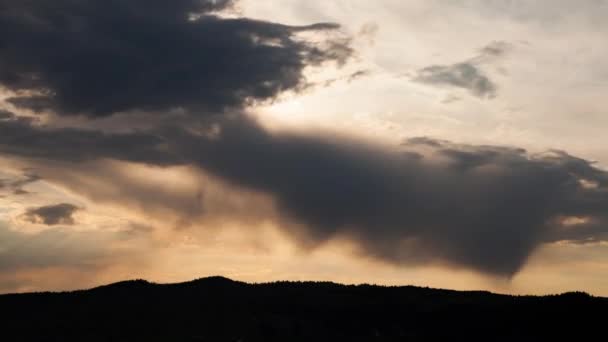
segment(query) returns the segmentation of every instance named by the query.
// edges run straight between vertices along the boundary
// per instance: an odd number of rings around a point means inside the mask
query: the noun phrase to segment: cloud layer
[[[381,146],[346,137],[336,137],[307,133],[271,133],[243,115],[213,120],[207,124],[217,129],[215,134],[201,135],[182,127],[160,127],[155,131],[121,135],[120,141],[129,141],[128,150],[107,136],[94,131],[35,128],[22,124],[21,129],[6,129],[0,140],[0,150],[31,158],[30,149],[52,160],[73,161],[74,157],[72,135],[78,136],[91,145],[79,144],[90,160],[107,158],[141,162],[153,165],[194,165],[238,187],[270,194],[275,201],[287,231],[303,243],[317,245],[333,238],[346,238],[357,243],[364,254],[398,264],[440,263],[467,267],[491,274],[512,275],[522,267],[532,252],[543,243],[569,239],[581,243],[606,239],[605,209],[608,204],[608,173],[597,169],[589,162],[560,151],[531,155],[522,149],[493,146],[460,145],[430,138],[412,139],[397,147]],[[12,149],[11,133],[30,137],[43,134],[47,139],[32,139],[22,150]],[[161,133],[167,142],[162,149],[151,150],[147,142]],[[299,224],[299,231],[293,231],[290,222]],[[49,146],[43,142],[48,139],[56,143]]]
[[[74,225],[75,221],[73,216],[80,208],[72,204],[66,203],[61,203],[59,204],[51,205],[35,208],[30,208],[22,215],[23,219],[29,222],[37,224],[43,224],[48,226],[61,225]]]
[[[461,88],[469,91],[471,94],[480,98],[492,98],[496,96],[497,90],[497,86],[490,78],[480,67],[481,64],[489,62],[493,59],[503,56],[507,51],[510,45],[504,42],[496,41],[480,49],[479,54],[469,60],[449,65],[431,65],[418,70],[412,81],[438,86],[443,86]]]
[[[0,84],[18,94],[7,101],[17,106],[37,110],[53,110],[59,114],[109,115],[116,112],[135,110],[160,111],[180,108],[200,113],[215,112],[273,98],[283,91],[307,86],[301,72],[306,66],[320,63],[330,59],[343,61],[352,53],[346,42],[334,41],[312,44],[295,38],[298,32],[332,30],[338,27],[334,24],[320,24],[298,27],[241,18],[230,19],[214,16],[213,12],[225,9],[233,3],[229,0],[176,0],[82,1],[59,0],[53,1],[3,1],[0,16],[0,31],[7,32],[0,47]]]
[[[451,65],[432,65],[419,70],[413,81],[434,85],[449,86],[467,89],[475,96],[483,98],[494,97],[496,93],[496,87],[492,81],[476,66],[468,62],[464,62]]]
[[[310,135],[268,133],[252,122],[240,120],[225,124],[220,137],[203,143],[190,140],[184,144],[191,147],[194,161],[206,170],[243,187],[256,189],[273,195],[282,213],[306,225],[306,236],[319,243],[333,237],[345,236],[359,243],[364,253],[396,263],[417,263],[434,262],[465,266],[492,274],[513,275],[524,265],[529,255],[542,243],[563,238],[579,241],[606,238],[606,220],[605,209],[608,205],[608,173],[595,168],[591,163],[557,150],[539,155],[531,155],[521,149],[492,146],[468,146],[425,138],[410,140],[398,149],[366,144],[356,140]],[[589,231],[587,221],[574,226],[566,226],[562,220],[571,217],[583,217],[594,223],[595,229]]]
[[[0,84],[16,94],[7,101],[16,106],[51,112],[59,117],[83,113],[90,118],[81,128],[58,127],[52,116],[46,124],[23,116],[0,111],[0,154],[44,164],[58,162],[75,167],[89,161],[117,160],[163,167],[189,165],[243,190],[260,192],[272,198],[280,215],[276,222],[302,246],[318,246],[334,238],[352,240],[364,255],[400,265],[439,264],[468,268],[494,275],[511,276],[520,270],[534,251],[544,243],[565,240],[581,243],[605,240],[607,235],[608,175],[590,162],[556,150],[535,156],[520,148],[466,145],[428,138],[410,139],[400,146],[385,146],[345,136],[308,132],[269,131],[248,116],[252,102],[273,100],[285,91],[301,89],[307,85],[304,69],[329,61],[343,63],[352,53],[347,39],[306,40],[298,35],[338,29],[338,25],[323,23],[297,27],[242,18],[226,18],[212,14],[229,6],[231,1],[190,0],[166,1],[26,1],[6,1],[7,10],[0,12],[0,30],[13,32],[0,47]],[[492,45],[483,49],[478,57],[451,65],[433,65],[420,70],[415,81],[463,88],[480,97],[493,97],[497,91],[493,82],[477,67],[480,62],[504,53],[504,46]],[[125,120],[120,134],[100,130],[96,118],[127,111],[138,112],[150,125],[142,130]],[[62,205],[31,209],[25,216],[49,225],[68,222],[76,208]],[[182,208],[191,218],[204,204],[204,193]],[[180,209],[172,198],[153,198],[154,204]],[[174,109],[184,109],[181,115],[167,113]],[[91,177],[103,171],[91,169]]]

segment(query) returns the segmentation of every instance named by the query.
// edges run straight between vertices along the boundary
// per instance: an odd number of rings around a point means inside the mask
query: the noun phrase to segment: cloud
[[[412,80],[416,82],[432,85],[453,87],[465,89],[475,96],[482,98],[492,98],[496,96],[497,88],[495,84],[479,66],[482,64],[491,62],[497,58],[504,56],[510,50],[510,44],[502,41],[494,41],[480,49],[478,55],[466,61],[448,65],[431,65],[418,70]]]
[[[7,179],[0,179],[0,191],[9,190],[12,194],[17,195],[26,195],[31,193],[23,188],[42,179],[38,174],[30,172],[32,171],[25,170],[24,173],[16,177],[11,177]],[[2,121],[0,118],[0,126],[2,126]]]
[[[25,157],[76,162],[80,162],[92,159],[109,158],[122,160],[141,161],[162,165],[166,163],[175,164],[178,158],[172,155],[166,148],[167,140],[158,132],[157,134],[132,132],[133,133],[106,133],[92,129],[64,128],[53,128],[37,125],[28,120],[23,120],[13,114],[10,119],[0,120],[0,151],[9,154],[18,155]]]
[[[476,59],[481,60],[489,58],[495,58],[503,56],[510,50],[511,46],[509,43],[502,41],[493,41],[479,50],[479,56],[476,57]]]
[[[364,24],[363,24],[360,29],[358,33],[358,38],[362,39],[368,43],[368,44],[373,46],[375,43],[379,30],[379,25],[375,22],[368,22]]]
[[[4,110],[0,110],[0,120],[4,120],[13,119],[14,117],[14,116],[11,112]]]
[[[141,132],[121,135],[121,141],[128,142],[130,152],[125,154],[121,144],[95,131],[69,131],[69,135],[83,136],[89,159],[114,158],[128,160],[132,152],[134,161],[155,165],[195,165],[234,186],[267,194],[273,198],[289,233],[302,243],[317,245],[333,238],[345,238],[356,242],[364,254],[397,264],[445,263],[499,275],[514,275],[539,245],[558,240],[586,241],[606,238],[607,220],[605,209],[608,205],[608,174],[594,167],[591,162],[555,150],[534,156],[519,148],[465,145],[427,138],[412,139],[397,147],[375,145],[352,138],[308,133],[270,132],[242,115],[208,122],[217,129],[215,134],[199,134],[190,128],[165,129],[162,136],[169,142],[164,149],[149,150],[145,142],[155,132]],[[30,149],[49,159],[73,159],[72,140],[63,138],[63,129],[38,131],[32,127],[27,136],[43,134],[45,139],[32,139],[27,150],[12,149],[11,154],[30,156]],[[573,227],[564,224],[564,218],[588,217],[590,221]],[[0,149],[7,150],[2,140],[11,140],[10,133],[16,130],[6,130],[7,135],[0,135]],[[46,140],[54,141],[56,145],[47,146]],[[295,230],[289,223],[300,227]]]
[[[392,149],[348,139],[306,134],[269,133],[250,121],[239,120],[224,124],[221,136],[205,143],[193,140],[185,141],[183,146],[190,146],[193,160],[206,170],[244,188],[251,188],[271,194],[283,214],[307,227],[305,235],[318,243],[337,237],[347,237],[359,243],[364,253],[395,263],[421,263],[436,262],[464,266],[492,274],[513,275],[524,265],[529,255],[541,244],[555,240],[564,227],[554,221],[560,217],[589,216],[602,223],[600,230],[608,229],[604,211],[608,203],[608,174],[596,168],[588,161],[557,151],[532,156],[522,149],[491,146],[460,145],[428,138],[411,140],[399,148]],[[597,183],[597,188],[581,186],[581,179]],[[582,232],[574,239],[585,239],[591,237]]]
[[[89,165],[87,178],[62,181],[77,192],[101,192],[107,198],[118,194],[184,213],[185,218],[197,218],[206,206],[205,191],[163,197],[145,182],[126,176],[105,194],[100,186],[82,187],[96,177],[111,179],[116,169],[90,166],[114,160],[164,167],[187,165],[244,191],[258,192],[271,197],[278,213],[277,223],[301,245],[314,248],[334,238],[354,241],[362,254],[399,265],[446,264],[508,277],[520,270],[534,251],[543,244],[563,240],[581,243],[606,239],[608,195],[608,175],[590,162],[557,150],[535,155],[518,148],[458,144],[429,138],[412,139],[399,146],[384,146],[345,136],[318,133],[269,131],[244,114],[251,103],[271,100],[285,91],[306,87],[303,69],[328,61],[342,62],[352,53],[347,41],[323,40],[320,44],[304,40],[297,33],[336,30],[336,24],[319,24],[297,27],[255,20],[223,18],[212,14],[232,3],[228,1],[57,1],[52,4],[44,1],[13,1],[0,15],[0,30],[13,32],[0,48],[0,84],[17,93],[11,103],[66,114],[84,114],[97,117],[124,111],[139,111],[150,125],[136,130],[127,120],[120,134],[96,130],[97,120],[90,119],[81,129],[60,127],[6,113],[0,114],[0,152],[11,157],[72,170]],[[423,83],[461,88],[485,99],[496,95],[496,86],[478,66],[504,54],[504,46],[492,43],[470,60],[449,65],[432,65],[420,70],[413,80]],[[64,205],[30,209],[34,221],[49,224],[69,223],[75,208]],[[185,109],[183,116],[172,116],[165,111],[177,108]],[[226,209],[226,216],[239,216]]]
[[[233,5],[233,1],[191,0],[137,0],[117,1],[95,0],[79,2],[58,0],[51,4],[43,0],[31,1],[7,0],[0,14],[0,30],[6,33],[0,51],[0,84],[18,94],[7,100],[14,105],[39,111],[52,110],[59,114],[85,114],[91,116],[103,116],[130,110],[161,111],[179,108],[200,113],[216,112],[257,102],[271,100],[283,91],[300,89],[307,86],[302,72],[305,67],[331,60],[344,62],[352,52],[346,39],[327,39],[314,43],[298,38],[299,32],[337,30],[338,24],[322,23],[305,26],[291,26],[242,18],[223,18],[212,14]]]
[[[496,85],[475,65],[469,62],[464,62],[450,65],[432,65],[419,70],[413,80],[417,82],[433,85],[457,87],[465,89],[475,96],[482,98],[493,98],[496,94]]]
[[[472,12],[481,17],[494,22],[507,19],[515,22],[542,26],[543,28],[552,27],[566,23],[570,24],[580,21],[587,25],[592,25],[596,27],[603,24],[602,20],[608,8],[605,0],[585,0],[574,3],[567,0],[536,1],[532,2],[519,0],[510,1],[498,0],[494,1],[478,0],[467,0],[455,2],[441,0],[437,2],[445,8],[457,8]]]
[[[72,204],[62,203],[58,204],[34,208],[29,208],[22,216],[23,219],[34,224],[43,224],[48,226],[61,225],[74,225],[75,221],[73,215],[78,211],[82,209]]]

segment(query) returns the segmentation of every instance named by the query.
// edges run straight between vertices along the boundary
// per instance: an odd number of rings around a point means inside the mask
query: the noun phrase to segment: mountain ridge
[[[474,294],[513,297],[526,297],[533,298],[571,296],[580,296],[608,300],[608,297],[598,296],[582,291],[577,290],[555,293],[548,293],[543,295],[525,294],[511,294],[494,292],[486,290],[460,290],[425,286],[407,285],[386,285],[370,283],[364,283],[346,284],[330,281],[313,281],[281,280],[265,282],[248,282],[236,280],[222,276],[207,276],[185,281],[165,283],[159,282],[155,282],[139,278],[119,281],[87,288],[74,290],[46,291],[37,291],[17,293],[0,293],[0,297],[5,296],[40,294],[61,294],[78,293],[90,291],[95,291],[113,288],[141,286],[184,286],[209,285],[214,284],[259,286],[284,284],[317,285],[330,285],[348,287],[364,287],[379,288],[402,289],[415,289],[437,291],[465,294]]]
[[[537,339],[541,340],[570,338],[578,340],[590,339],[601,332],[608,309],[608,298],[596,297],[580,292],[543,296],[518,296],[495,294],[485,291],[458,291],[409,286],[344,285],[328,282],[278,282],[250,284],[221,277],[209,277],[176,284],[157,284],[142,280],[123,281],[90,289],[70,292],[16,294],[0,296],[0,336],[10,336],[19,341],[230,341],[386,341],[456,339],[507,341]]]

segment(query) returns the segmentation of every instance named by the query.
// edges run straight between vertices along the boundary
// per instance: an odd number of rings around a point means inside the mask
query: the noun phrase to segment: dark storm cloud
[[[34,124],[29,120],[22,119],[12,114],[9,118],[0,120],[0,152],[26,157],[77,162],[105,158],[153,163],[159,165],[177,163],[177,158],[165,149],[167,142],[163,135],[139,132],[121,134],[119,133],[111,134],[98,131],[72,128],[59,128],[53,129]]]
[[[513,275],[523,266],[531,253],[543,243],[565,240],[581,243],[605,239],[608,231],[608,174],[587,161],[557,150],[533,156],[522,149],[505,147],[461,145],[429,138],[413,138],[394,148],[379,146],[345,137],[309,134],[271,133],[244,116],[225,117],[208,121],[209,131],[190,123],[187,128],[172,127],[158,128],[154,131],[121,134],[119,140],[95,131],[31,128],[24,133],[16,129],[5,129],[0,136],[0,150],[15,155],[70,161],[86,152],[88,160],[107,158],[138,161],[153,165],[195,164],[206,171],[236,186],[269,194],[273,197],[284,222],[284,228],[303,243],[321,244],[334,237],[351,239],[359,245],[364,254],[397,264],[445,263],[498,275]],[[20,148],[15,148],[11,135],[27,136]],[[148,145],[158,136],[164,137],[162,148]],[[582,219],[575,225],[568,225],[567,220]],[[75,144],[74,136],[87,143]]]
[[[302,74],[303,67],[331,60],[343,62],[352,52],[346,40],[328,40],[314,44],[298,39],[297,32],[335,30],[338,25],[323,23],[297,27],[241,18],[232,19],[219,17],[211,14],[232,5],[233,1],[189,0],[98,0],[81,1],[61,0],[3,0],[0,4],[0,85],[19,93],[8,102],[38,111],[51,109],[60,114],[83,114],[101,116],[123,111],[136,110],[160,111],[177,108],[200,112],[219,111],[273,98],[281,92],[307,86]]]
[[[573,240],[584,240],[608,232],[608,219],[605,212],[608,207],[608,174],[596,168],[589,162],[557,151],[531,157],[523,149],[488,146],[458,145],[428,138],[410,140],[399,149],[387,149],[344,138],[291,134],[271,134],[244,119],[225,124],[220,137],[203,144],[191,140],[183,145],[193,147],[192,156],[203,168],[240,186],[273,194],[282,213],[307,227],[305,235],[319,243],[336,236],[347,236],[358,242],[366,254],[397,263],[438,262],[464,266],[493,274],[512,275],[524,265],[529,255],[542,243],[557,240],[566,228],[558,222],[561,217],[592,217],[596,222],[595,230],[588,230],[583,226],[569,228],[581,232],[569,234]],[[598,187],[584,187],[580,180],[593,181]]]
[[[8,111],[4,110],[0,110],[0,120],[6,120],[13,119],[14,117],[12,113]]]
[[[456,87],[466,89],[474,95],[481,98],[490,98],[496,96],[496,86],[477,66],[469,62],[464,62],[451,65],[432,65],[419,70],[413,80],[417,82],[434,85]]]
[[[75,224],[73,216],[77,211],[82,209],[69,203],[58,204],[34,208],[29,208],[22,216],[23,219],[29,222],[37,224],[42,224],[50,226],[59,225],[71,225]]]

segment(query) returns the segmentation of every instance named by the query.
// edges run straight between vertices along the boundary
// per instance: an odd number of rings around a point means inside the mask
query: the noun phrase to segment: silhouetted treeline
[[[118,283],[89,290],[66,293],[43,293],[0,296],[0,340],[7,341],[217,341],[415,341],[437,339],[454,341],[469,340],[497,341],[564,340],[595,340],[605,334],[608,299],[593,297],[583,293],[570,293],[557,296],[535,297],[518,297],[492,294],[487,292],[462,292],[411,287],[349,286],[323,282],[283,282],[253,285],[216,277],[178,284],[161,285],[139,280]]]

